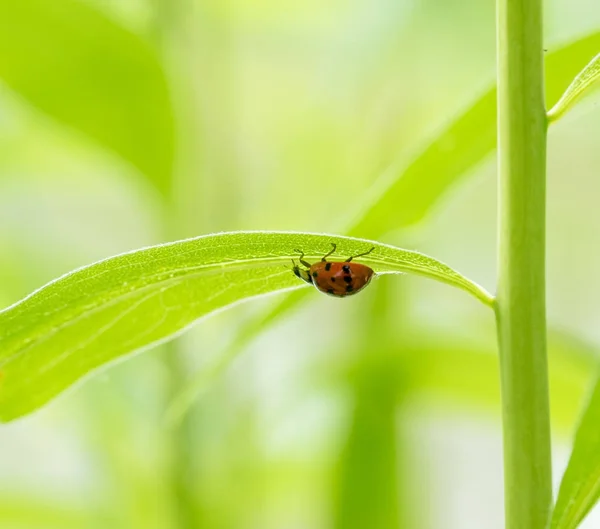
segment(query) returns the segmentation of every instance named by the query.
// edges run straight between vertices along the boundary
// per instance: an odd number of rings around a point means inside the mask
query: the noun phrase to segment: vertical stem
[[[398,431],[398,412],[403,400],[403,359],[397,354],[402,348],[395,339],[400,330],[392,326],[404,321],[401,314],[394,313],[394,320],[387,316],[394,312],[389,310],[392,296],[386,284],[374,285],[375,295],[365,313],[367,319],[363,332],[356,330],[353,348],[358,355],[349,355],[354,365],[347,383],[353,399],[353,408],[347,437],[340,454],[333,526],[337,529],[395,529],[399,527],[415,527],[405,522],[404,512],[408,503],[407,492],[400,484],[405,478],[405,444]],[[377,343],[373,344],[373,336],[382,337]],[[395,331],[393,339],[391,329]]]
[[[188,414],[174,427],[168,430],[168,465],[166,478],[168,482],[171,496],[171,528],[176,529],[194,529],[201,526],[201,507],[197,498],[195,454],[193,415]],[[169,385],[167,392],[167,404],[171,402],[186,379],[186,373],[179,339],[165,344],[165,365],[168,369]]]
[[[552,502],[549,409],[546,344],[545,293],[545,169],[547,123],[544,104],[542,27],[542,0],[497,0],[499,189],[499,275],[496,311],[499,343],[503,410],[506,529],[542,529],[546,527]]]

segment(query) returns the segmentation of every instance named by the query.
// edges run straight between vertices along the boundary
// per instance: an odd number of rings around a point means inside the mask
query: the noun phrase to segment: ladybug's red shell
[[[374,272],[370,267],[362,264],[351,262],[339,262],[323,261],[312,264],[308,271],[312,282],[318,290],[336,297],[344,297],[357,293],[369,284]]]
[[[324,256],[319,262],[311,264],[304,259],[304,252],[300,250],[294,250],[300,254],[299,260],[302,268],[292,259],[293,266],[292,271],[299,278],[308,283],[312,284],[322,292],[337,297],[345,297],[357,293],[369,284],[374,272],[370,267],[351,261],[357,257],[361,257],[369,254],[376,248],[373,247],[368,251],[354,255],[342,262],[338,261],[326,261],[328,257],[336,251],[336,244],[331,242],[332,250]]]

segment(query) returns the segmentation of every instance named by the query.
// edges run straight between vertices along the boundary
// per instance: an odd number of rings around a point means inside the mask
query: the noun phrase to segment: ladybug
[[[343,262],[327,261],[328,257],[336,251],[336,244],[331,242],[333,249],[323,257],[320,262],[311,264],[303,259],[305,253],[297,249],[293,251],[300,253],[299,261],[306,269],[300,268],[292,258],[294,274],[306,282],[313,285],[321,292],[337,297],[344,297],[355,294],[368,285],[375,272],[370,267],[352,261],[355,257],[360,257],[371,253],[375,247],[366,252],[350,257]]]

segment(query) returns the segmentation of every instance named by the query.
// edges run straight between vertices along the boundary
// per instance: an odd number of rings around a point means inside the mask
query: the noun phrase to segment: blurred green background
[[[494,1],[382,0],[285,1],[259,0],[0,0],[0,307],[8,306],[44,283],[76,267],[129,249],[215,231],[245,229],[336,231],[342,219],[360,208],[377,177],[400,156],[408,158],[493,84],[495,71]],[[0,527],[8,529],[98,528],[315,529],[499,529],[503,527],[501,436],[493,316],[464,293],[420,278],[386,276],[355,299],[335,300],[315,293],[284,316],[265,326],[209,382],[183,421],[168,427],[163,414],[188,379],[231,354],[237,333],[256,311],[275,305],[276,297],[245,304],[207,319],[175,342],[130,358],[94,376],[32,416],[0,427]],[[548,309],[551,334],[551,373],[556,483],[561,478],[577,413],[596,371],[594,350],[600,343],[596,300],[600,297],[598,234],[600,98],[590,97],[550,131],[548,163]],[[393,229],[394,210],[389,211],[390,231],[380,240],[431,254],[493,291],[496,267],[495,156],[490,156],[433,206],[421,223],[401,232]],[[546,1],[546,44],[549,52],[600,28],[600,5],[594,0]],[[600,514],[593,513],[582,528],[599,527]]]

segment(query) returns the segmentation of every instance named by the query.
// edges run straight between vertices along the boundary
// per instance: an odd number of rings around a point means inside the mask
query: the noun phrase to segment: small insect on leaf
[[[336,244],[332,243],[332,250],[321,258],[319,262],[311,264],[304,260],[304,252],[300,250],[293,250],[300,254],[299,261],[305,268],[301,268],[292,259],[294,274],[306,282],[314,285],[320,292],[336,297],[344,297],[358,293],[368,285],[375,272],[370,267],[351,261],[355,258],[367,255],[373,251],[374,247],[363,253],[351,256],[344,261],[330,261],[326,259],[336,251]]]

